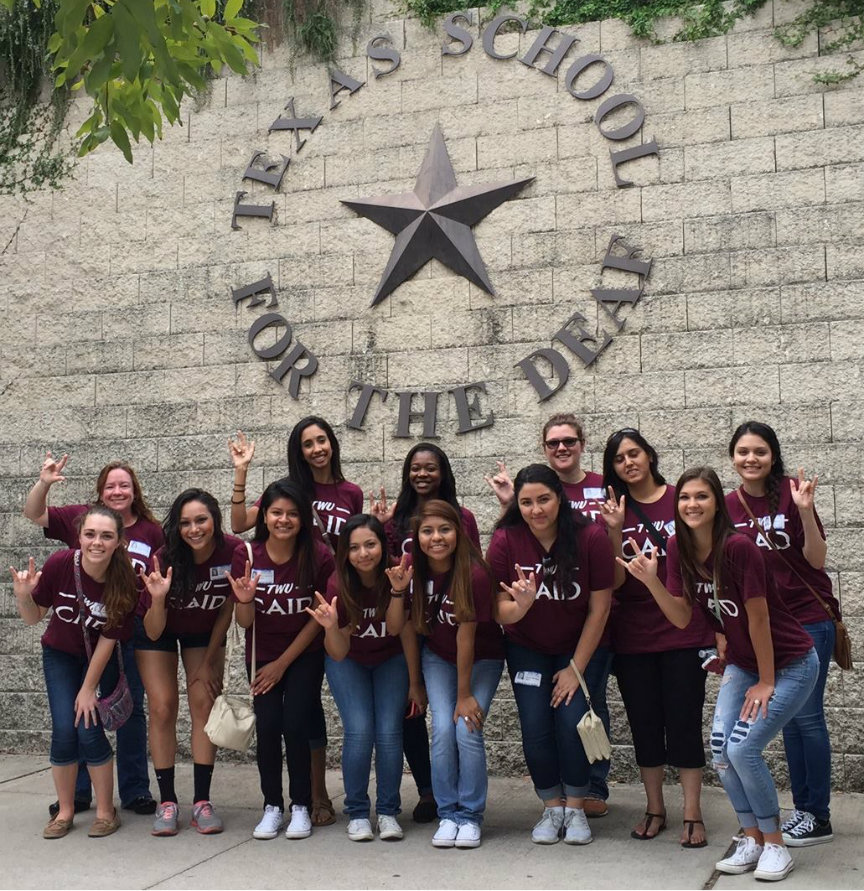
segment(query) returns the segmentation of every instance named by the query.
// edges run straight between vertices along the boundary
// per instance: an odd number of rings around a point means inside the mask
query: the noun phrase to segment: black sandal
[[[661,832],[666,828],[666,814],[656,814],[646,811],[645,814],[646,819],[644,833],[639,833],[635,829],[631,831],[631,838],[642,840],[653,840]],[[657,830],[653,835],[648,834],[654,819],[662,821]]]
[[[683,824],[688,827],[687,836],[687,841],[681,843],[682,848],[703,848],[707,846],[707,838],[702,840],[701,842],[692,842],[692,837],[695,824],[699,824],[703,826],[703,830],[705,825],[701,819],[695,820],[684,819]]]

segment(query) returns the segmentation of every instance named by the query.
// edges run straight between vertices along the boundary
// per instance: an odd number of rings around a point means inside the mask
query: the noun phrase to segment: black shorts
[[[143,622],[140,618],[136,618],[133,640],[133,645],[136,650],[144,650],[177,653],[179,648],[181,652],[186,649],[205,648],[210,644],[211,632],[175,633],[165,630],[156,641],[149,638],[144,627]],[[220,646],[224,647],[226,642],[223,637]]]

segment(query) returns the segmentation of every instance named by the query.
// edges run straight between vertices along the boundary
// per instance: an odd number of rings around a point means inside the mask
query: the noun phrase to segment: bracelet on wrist
[[[241,498],[240,500],[235,500],[232,496],[231,503],[231,504],[236,505],[245,504],[245,498]]]
[[[402,590],[391,589],[391,597],[400,598],[404,596],[407,591],[407,587],[406,589],[400,589]]]
[[[240,485],[234,484],[233,486],[233,490],[236,491],[245,491],[246,487],[244,483],[244,485]]]

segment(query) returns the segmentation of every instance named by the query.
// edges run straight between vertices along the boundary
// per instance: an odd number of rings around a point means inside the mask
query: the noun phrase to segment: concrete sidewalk
[[[212,795],[227,828],[221,835],[205,837],[188,828],[191,766],[179,765],[177,785],[184,828],[175,838],[153,838],[149,833],[152,818],[123,813],[123,828],[106,840],[92,840],[85,835],[93,813],[79,815],[74,830],[65,840],[47,841],[41,837],[49,803],[55,797],[47,760],[42,756],[0,756],[0,888],[413,888],[535,888],[720,889],[755,888],[753,876],[717,876],[713,863],[724,856],[737,825],[723,791],[706,788],[703,809],[709,835],[708,848],[686,851],[679,846],[681,800],[678,788],[667,788],[668,828],[655,841],[641,842],[628,837],[645,806],[641,787],[616,785],[612,790],[610,815],[590,822],[596,839],[589,847],[539,846],[530,843],[530,829],[541,811],[528,780],[492,778],[482,847],[477,850],[437,850],[430,844],[435,825],[416,826],[409,816],[417,798],[408,777],[403,784],[403,842],[350,843],[345,834],[347,820],[341,815],[334,826],[316,830],[308,841],[255,841],[250,834],[261,813],[256,767],[217,764]],[[837,794],[832,804],[835,842],[795,851],[796,869],[782,884],[783,889],[864,888],[864,795]],[[332,771],[327,780],[337,811],[341,810],[341,776]]]

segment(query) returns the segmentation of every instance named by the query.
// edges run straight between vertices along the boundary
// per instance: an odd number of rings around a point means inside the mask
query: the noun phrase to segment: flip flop
[[[702,848],[707,846],[707,839],[704,839],[700,842],[692,842],[692,837],[695,824],[705,825],[702,820],[694,820],[684,819],[683,824],[688,827],[687,834],[687,841],[681,843],[682,848]]]
[[[653,840],[661,832],[666,828],[666,814],[656,814],[646,811],[645,816],[647,819],[643,833],[639,833],[635,829],[631,831],[631,838],[642,840]],[[648,834],[654,819],[662,821],[654,834]]]

